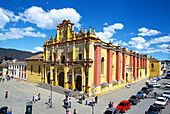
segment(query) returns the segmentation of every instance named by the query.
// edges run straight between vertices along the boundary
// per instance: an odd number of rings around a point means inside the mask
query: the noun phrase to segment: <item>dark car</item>
[[[161,114],[162,113],[162,109],[156,106],[151,105],[149,109],[147,109],[149,110],[144,113],[146,114]]]
[[[135,95],[132,95],[129,100],[131,103],[136,105],[139,101],[140,103],[140,99]]]
[[[140,90],[142,91],[146,94],[148,95],[150,91],[151,90],[147,87],[144,87]]]
[[[140,99],[142,99],[146,98],[146,94],[142,91],[137,91],[139,92],[135,95]]]
[[[105,114],[120,114],[119,110],[116,108],[111,108],[107,109],[104,113]]]
[[[170,79],[170,71],[168,71],[166,75],[166,78],[169,79]]]

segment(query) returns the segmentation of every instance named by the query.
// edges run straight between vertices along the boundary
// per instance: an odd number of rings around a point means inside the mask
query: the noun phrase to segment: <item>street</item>
[[[64,95],[54,92],[53,93],[52,101],[53,103],[53,107],[51,108],[46,104],[45,104],[48,100],[48,96],[51,94],[49,90],[43,89],[39,87],[37,87],[37,84],[32,83],[25,81],[19,81],[15,79],[14,79],[10,81],[5,81],[4,83],[0,83],[0,107],[4,106],[8,106],[12,111],[13,114],[21,114],[25,113],[26,107],[26,102],[32,100],[32,97],[34,93],[37,95],[39,94],[37,93],[41,93],[41,100],[34,103],[33,104],[33,114],[48,114],[46,113],[53,114],[63,114],[65,113],[65,109],[63,107],[63,100],[65,97]],[[115,91],[112,91],[109,93],[98,97],[98,103],[95,105],[94,110],[95,114],[103,114],[107,106],[110,101],[114,102],[114,107],[116,107],[119,102],[123,100],[128,100],[131,95],[135,95],[145,84],[146,79],[142,80],[142,81],[132,84],[130,88],[129,89],[125,87]],[[127,114],[144,114],[147,110],[151,104],[153,104],[155,100],[153,93],[155,91],[158,93],[162,93],[164,90],[165,83],[166,83],[170,82],[170,80],[166,79],[163,79],[158,82],[161,84],[161,88],[154,88],[153,92],[149,94],[148,98],[143,100],[136,105],[137,106],[132,106],[127,112]],[[78,114],[91,114],[92,112],[92,107],[85,105],[85,101],[84,100],[82,104],[77,103],[75,98],[72,98],[72,106],[70,110],[71,114],[76,107]],[[163,110],[163,114],[169,114],[170,110],[170,105],[166,105],[166,109]],[[9,95],[8,99],[5,99],[5,92],[8,91]],[[92,100],[92,98],[86,98],[86,100]]]

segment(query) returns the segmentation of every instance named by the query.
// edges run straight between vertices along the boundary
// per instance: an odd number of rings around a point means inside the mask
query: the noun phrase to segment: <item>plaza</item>
[[[26,109],[26,102],[31,101],[34,93],[37,95],[39,94],[37,93],[41,93],[41,100],[34,103],[33,104],[33,114],[48,114],[46,113],[55,114],[63,114],[65,113],[65,109],[63,107],[63,100],[65,97],[65,95],[54,92],[53,91],[52,102],[52,108],[48,108],[50,107],[46,104],[44,104],[48,101],[48,97],[51,93],[50,90],[48,90],[41,88],[37,86],[39,84],[32,83],[25,81],[20,81],[16,79],[12,79],[11,81],[5,81],[4,83],[0,83],[0,106],[8,106],[9,109],[12,109],[12,113],[15,114],[21,114],[25,113]],[[142,81],[132,84],[131,88],[128,89],[126,88],[125,87],[115,91],[112,91],[109,93],[98,97],[98,104],[95,105],[94,110],[95,114],[101,114],[105,111],[107,104],[111,101],[115,102],[114,103],[114,106],[118,106],[117,105],[120,101],[124,99],[128,99],[132,94],[136,94],[136,93],[141,87],[145,85],[145,83],[146,79],[142,80]],[[83,101],[83,104],[80,104],[76,102],[76,98],[72,97],[71,99],[72,101],[72,105],[71,109],[69,109],[72,114],[73,112],[74,111],[72,110],[77,109],[78,114],[91,114],[92,112],[92,107],[87,105],[85,105],[85,101]],[[5,91],[9,91],[9,95],[8,99],[5,99]],[[91,101],[92,100],[91,96],[85,99]]]

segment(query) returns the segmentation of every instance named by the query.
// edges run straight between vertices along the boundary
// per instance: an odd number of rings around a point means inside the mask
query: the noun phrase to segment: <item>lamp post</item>
[[[94,114],[94,103],[92,101],[92,114]]]
[[[49,81],[51,81],[51,103],[50,108],[52,108],[52,83],[53,79]]]

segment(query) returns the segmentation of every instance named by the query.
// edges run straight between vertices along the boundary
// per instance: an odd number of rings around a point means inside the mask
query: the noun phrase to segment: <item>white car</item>
[[[156,83],[153,83],[153,87],[158,88],[160,87],[160,84]]]
[[[162,95],[163,97],[170,98],[170,91],[164,91],[164,93]]]
[[[158,97],[154,104],[155,105],[159,106],[161,108],[165,108],[165,107],[167,104],[168,103],[168,99],[164,97]]]
[[[170,83],[169,83],[165,85],[166,88],[170,88]]]

